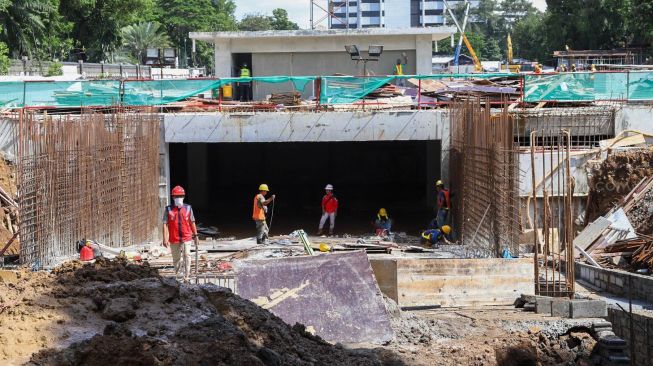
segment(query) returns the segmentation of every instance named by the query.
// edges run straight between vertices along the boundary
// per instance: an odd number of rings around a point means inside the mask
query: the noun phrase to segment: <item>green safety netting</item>
[[[25,83],[21,82],[0,82],[0,107],[11,108],[15,108],[24,106],[24,89]]]
[[[643,72],[633,71],[631,72],[603,72],[593,73],[589,72],[575,73],[565,73],[545,75],[524,75],[524,101],[529,102],[552,101],[585,101],[608,100],[653,100],[653,72]]]
[[[130,106],[140,106],[161,105],[182,100],[206,91],[220,87],[222,81],[214,79],[197,79],[193,80],[158,80],[136,81],[124,81],[124,94],[122,104]]]
[[[68,81],[46,82],[26,82],[24,86],[24,96],[23,105],[31,107],[34,106],[42,107],[46,106],[51,107],[69,107],[92,106],[107,106],[120,104],[121,98],[121,81],[117,80],[99,80],[97,81]]]
[[[383,85],[392,81],[395,77],[322,77],[320,99],[322,104],[347,104],[356,102]]]

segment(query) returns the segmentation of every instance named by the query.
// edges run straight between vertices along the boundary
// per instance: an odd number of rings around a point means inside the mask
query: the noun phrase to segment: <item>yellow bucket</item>
[[[230,84],[226,84],[221,87],[222,93],[222,98],[225,99],[231,99],[233,98],[233,94],[232,85]]]

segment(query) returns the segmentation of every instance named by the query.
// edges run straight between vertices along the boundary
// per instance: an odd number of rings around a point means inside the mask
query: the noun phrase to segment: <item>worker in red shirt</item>
[[[437,214],[436,218],[437,222],[437,228],[439,229],[443,227],[446,223],[449,213],[451,206],[450,197],[450,193],[448,189],[446,189],[441,179],[436,182],[437,196]]]
[[[325,188],[326,193],[323,197],[321,206],[322,208],[322,216],[319,225],[319,229],[317,235],[322,235],[325,224],[327,219],[331,220],[330,221],[330,226],[329,235],[334,235],[335,219],[337,215],[338,206],[338,202],[337,198],[333,195],[333,187],[331,184],[327,184]]]
[[[185,191],[181,186],[177,186],[172,189],[171,195],[173,199],[173,204],[166,207],[163,216],[163,244],[165,248],[170,247],[172,253],[175,275],[178,275],[181,269],[181,259],[183,259],[184,270],[183,273],[184,282],[188,282],[190,273],[190,249],[193,239],[198,235],[193,212],[191,205],[184,204]]]

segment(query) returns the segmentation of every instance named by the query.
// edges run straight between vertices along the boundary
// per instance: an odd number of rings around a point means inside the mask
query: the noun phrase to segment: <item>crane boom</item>
[[[479,60],[471,44],[464,33],[464,29],[466,26],[468,14],[470,3],[466,1],[465,17],[463,22],[463,26],[461,27],[451,9],[449,5],[447,0],[443,0],[444,4],[453,20],[457,28],[461,35],[458,45],[455,50],[454,59],[454,65],[458,65],[458,61],[463,40],[473,60],[475,67],[476,71],[482,71],[482,65]]]

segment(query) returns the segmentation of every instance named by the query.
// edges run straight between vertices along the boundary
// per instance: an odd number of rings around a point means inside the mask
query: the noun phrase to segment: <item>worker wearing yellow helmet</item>
[[[376,232],[376,236],[384,237],[391,233],[392,225],[392,220],[389,215],[385,208],[380,208],[373,222]]]
[[[257,244],[264,244],[268,236],[268,232],[269,230],[266,221],[267,206],[276,199],[274,194],[267,201],[265,197],[268,194],[269,188],[267,184],[261,184],[259,187],[259,193],[254,197],[252,217],[256,225],[256,234]]]
[[[447,225],[443,225],[440,229],[435,228],[423,231],[422,233],[422,237],[426,243],[430,244],[434,246],[441,242],[444,242],[448,244],[452,243],[446,238],[451,232],[451,227]]]

